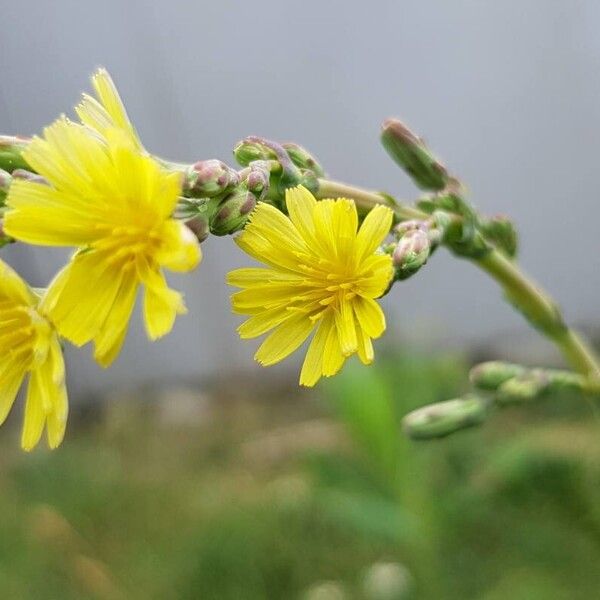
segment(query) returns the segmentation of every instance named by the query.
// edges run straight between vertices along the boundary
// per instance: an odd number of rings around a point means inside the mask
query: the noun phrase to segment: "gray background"
[[[570,319],[589,324],[597,322],[600,269],[597,234],[600,217],[598,182],[600,115],[600,3],[596,0],[516,0],[344,2],[211,2],[73,1],[33,2],[0,0],[0,132],[29,134],[37,132],[62,112],[70,112],[96,66],[107,66],[116,81],[145,145],[157,154],[186,161],[216,157],[228,160],[235,141],[250,134],[297,141],[313,150],[333,177],[412,198],[416,191],[378,146],[378,125],[386,116],[398,115],[423,135],[453,170],[468,182],[474,202],[484,211],[512,214],[522,235],[521,263],[554,293]],[[185,290],[190,314],[178,320],[173,334],[159,343],[147,344],[139,318],[135,318],[123,354],[107,376],[90,361],[90,352],[70,352],[71,390],[76,395],[86,390],[135,384],[148,379],[194,378],[242,367],[259,371],[251,362],[255,343],[237,343],[234,328],[239,320],[230,314],[224,272],[247,261],[228,239],[212,239],[204,245],[205,260],[196,274],[170,278],[176,288]],[[427,346],[471,342],[524,329],[519,317],[500,301],[497,288],[472,266],[440,253],[419,276],[397,287],[385,301],[389,312],[388,342],[415,340]],[[13,247],[1,254],[37,285],[44,285],[66,255],[62,250]]]

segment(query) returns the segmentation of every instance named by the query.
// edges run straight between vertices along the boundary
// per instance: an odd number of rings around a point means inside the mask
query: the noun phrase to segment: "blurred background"
[[[7,598],[524,598],[597,598],[600,545],[600,427],[591,407],[575,397],[509,413],[485,428],[431,444],[408,443],[398,433],[399,418],[411,408],[463,392],[471,362],[492,357],[552,365],[558,358],[501,299],[498,289],[471,265],[440,252],[418,276],[398,286],[385,300],[389,326],[377,366],[369,370],[351,364],[340,377],[313,392],[295,388],[299,358],[262,372],[251,360],[256,344],[237,341],[224,273],[248,261],[228,239],[210,238],[204,245],[204,262],[195,274],[171,278],[175,287],[185,290],[189,313],[161,343],[148,344],[139,318],[134,318],[123,353],[108,373],[95,366],[88,350],[67,353],[73,416],[65,445],[57,452],[22,455],[17,450],[18,414],[0,438],[0,595]],[[600,128],[600,4],[592,0],[373,2],[220,2],[105,0],[102,4],[61,0],[50,3],[0,0],[0,132],[33,135],[62,112],[70,114],[96,66],[108,67],[148,150],[177,161],[217,158],[230,162],[235,141],[252,134],[299,143],[316,153],[331,177],[414,200],[416,191],[378,145],[379,123],[390,115],[404,119],[470,187],[473,201],[482,211],[513,216],[521,234],[520,262],[557,297],[569,320],[594,335],[598,324],[597,141]],[[42,286],[65,260],[65,251],[12,246],[1,254],[34,285]]]

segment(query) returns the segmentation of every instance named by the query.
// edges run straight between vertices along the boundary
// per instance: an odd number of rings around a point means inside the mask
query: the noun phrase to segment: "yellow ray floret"
[[[302,186],[286,191],[286,202],[289,218],[270,205],[260,203],[252,215],[249,223],[236,241],[243,250],[269,268],[242,268],[228,274],[228,284],[244,289],[232,295],[233,312],[251,316],[237,329],[242,338],[253,338],[273,330],[259,347],[254,359],[266,366],[279,362],[296,350],[315,331],[302,367],[300,384],[312,387],[322,376],[331,376],[339,371],[348,357],[356,352],[364,365],[373,361],[372,339],[380,337],[385,329],[385,317],[376,300],[386,291],[393,274],[392,261],[388,255],[375,254],[377,249],[389,232],[392,224],[392,211],[382,205],[371,210],[360,227],[354,201],[343,199],[318,201]]]
[[[64,378],[65,371],[62,353],[56,332],[39,307],[39,298],[12,269],[0,260],[0,424],[4,422],[10,412],[16,396],[26,376],[29,375],[21,443],[24,450],[30,450],[37,445],[45,426],[49,447],[56,448],[63,439],[67,420],[68,404]]]
[[[101,67],[92,77],[92,83],[97,99],[87,94],[83,94],[81,102],[75,109],[82,123],[95,131],[104,138],[111,129],[117,128],[121,130],[138,150],[143,150],[140,140],[127,114],[126,110],[115,85],[109,73]]]
[[[122,345],[139,286],[144,286],[144,318],[148,335],[153,340],[171,331],[177,313],[185,312],[182,296],[167,287],[161,267],[177,271],[190,271],[200,262],[201,254],[197,240],[183,224],[171,218],[180,190],[180,175],[163,171],[156,161],[137,150],[123,130],[108,128],[101,138],[85,127],[62,118],[44,130],[44,138],[34,138],[24,153],[24,158],[50,185],[21,180],[12,185],[6,201],[8,209],[4,222],[5,232],[19,240],[34,244],[79,247],[71,261],[54,279],[44,300],[44,308],[61,335],[77,345],[95,341],[95,357],[101,365],[107,366],[114,360]]]

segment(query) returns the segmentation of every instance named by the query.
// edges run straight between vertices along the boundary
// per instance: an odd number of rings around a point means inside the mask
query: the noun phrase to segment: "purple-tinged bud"
[[[196,237],[200,243],[204,241],[208,236],[210,232],[208,219],[206,215],[201,215],[199,214],[194,217],[185,221],[185,225],[189,228]]]
[[[269,163],[265,161],[256,161],[249,166],[249,170],[245,182],[247,189],[255,195],[258,199],[262,199],[268,191],[270,182],[270,174]]]
[[[250,214],[256,205],[256,197],[249,191],[242,187],[221,202],[210,220],[210,231],[215,235],[221,236],[233,234],[243,228]]]
[[[183,188],[184,194],[193,197],[212,197],[223,193],[239,183],[239,177],[236,171],[232,169],[221,160],[203,160],[191,165],[185,174]]]
[[[315,157],[310,154],[306,149],[299,145],[294,143],[283,143],[282,145],[288,155],[294,164],[301,169],[305,169],[311,171],[317,177],[323,177],[325,174],[324,170]]]
[[[415,219],[412,220],[402,221],[395,226],[393,230],[394,234],[399,238],[400,238],[409,232],[415,230],[422,230],[427,231],[431,224],[426,221]]]
[[[428,260],[431,250],[431,243],[429,237],[428,232],[421,229],[415,229],[406,233],[398,242],[393,252],[392,257],[397,279],[401,280],[409,277],[421,268]]]
[[[388,119],[383,123],[381,137],[382,144],[390,156],[400,167],[404,169],[418,187],[422,189],[436,191],[444,189],[451,179],[446,169],[441,163],[429,150],[424,142],[406,127],[403,123],[396,119]]]
[[[29,143],[31,139],[18,136],[4,136],[0,135],[0,168],[10,173],[14,170],[19,168],[28,169],[29,167],[27,163],[22,157],[22,153]]]

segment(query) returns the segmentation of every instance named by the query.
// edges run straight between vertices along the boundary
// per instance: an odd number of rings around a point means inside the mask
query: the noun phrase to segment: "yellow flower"
[[[168,288],[161,267],[177,271],[189,271],[197,265],[201,257],[200,248],[193,234],[181,223],[171,218],[180,190],[180,174],[165,172],[155,160],[140,151],[123,128],[106,127],[99,136],[87,127],[70,122],[63,117],[44,130],[44,138],[34,138],[22,156],[50,185],[21,180],[14,181],[6,200],[8,210],[3,224],[7,234],[28,243],[52,246],[74,246],[79,248],[69,263],[52,282],[44,301],[44,309],[62,336],[79,346],[93,340],[95,344],[95,358],[102,366],[108,366],[118,354],[123,343],[139,284],[144,286],[144,318],[148,336],[154,340],[170,331],[177,313],[185,312],[182,295]]]
[[[67,421],[68,403],[64,379],[64,362],[57,334],[39,307],[39,298],[12,269],[0,260],[0,424],[5,421],[26,375],[30,374],[27,393],[21,442],[23,449],[30,450],[36,446],[46,425],[48,445],[52,448],[58,447],[63,438]]]
[[[385,316],[375,300],[385,292],[393,275],[392,262],[389,256],[376,253],[377,248],[388,234],[392,223],[392,211],[382,205],[371,210],[359,229],[357,211],[353,201],[344,199],[318,201],[302,186],[286,191],[286,202],[289,218],[268,204],[260,203],[251,216],[250,221],[236,241],[243,250],[270,268],[242,268],[228,274],[228,284],[245,289],[232,295],[233,312],[251,316],[237,329],[242,338],[254,338],[274,329],[258,349],[254,359],[266,366],[277,363],[295,351],[316,328],[301,370],[300,385],[312,386],[323,376],[331,376],[339,371],[348,357],[356,352],[364,365],[373,361],[372,339],[381,336],[385,329]]]

